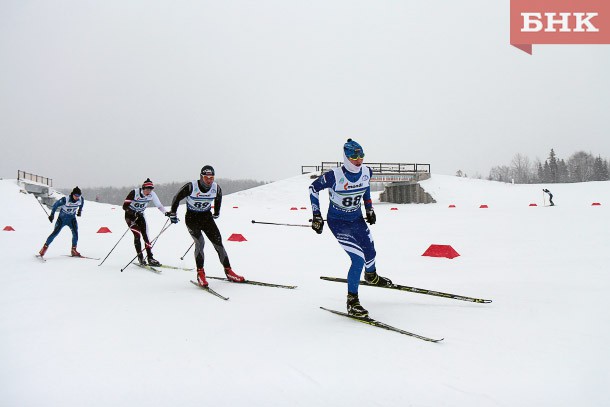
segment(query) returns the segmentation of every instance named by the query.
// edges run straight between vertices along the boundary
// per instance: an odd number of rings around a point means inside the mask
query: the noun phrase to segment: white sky
[[[277,180],[299,174],[300,166],[340,159],[341,146],[348,136],[362,143],[369,162],[430,162],[433,172],[452,175],[458,170],[486,176],[493,165],[509,164],[516,152],[544,160],[552,147],[562,159],[581,149],[609,158],[610,47],[606,45],[535,45],[533,57],[509,45],[509,1],[469,0],[455,2],[291,0],[261,1],[148,0],[58,1],[0,0],[0,130],[1,144],[0,177],[14,178],[18,169],[54,178],[57,187],[139,184],[148,176],[155,182],[180,181],[196,177],[204,164],[214,165],[219,177]]]

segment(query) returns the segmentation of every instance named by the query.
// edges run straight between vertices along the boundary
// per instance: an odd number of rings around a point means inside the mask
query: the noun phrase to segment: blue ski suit
[[[80,214],[84,205],[84,199],[81,195],[76,201],[71,194],[69,197],[64,197],[59,200],[52,206],[51,217],[54,217],[56,211],[59,209],[60,212],[53,231],[47,239],[45,245],[49,246],[59,233],[64,226],[68,226],[71,230],[72,234],[72,246],[76,248],[78,240],[78,224],[76,219],[76,215],[80,216]]]
[[[366,272],[372,272],[376,270],[375,261],[376,253],[371,233],[362,215],[361,204],[363,203],[366,209],[372,208],[372,201],[370,195],[370,181],[373,171],[368,167],[363,165],[358,173],[349,172],[344,166],[328,171],[310,185],[310,200],[314,214],[320,214],[319,191],[329,189],[330,203],[327,216],[327,224],[333,234],[351,259],[351,264],[348,274],[348,292],[357,294],[363,266]]]

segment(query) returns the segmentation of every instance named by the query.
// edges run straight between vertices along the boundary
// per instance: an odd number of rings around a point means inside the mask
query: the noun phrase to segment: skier
[[[82,257],[77,250],[78,236],[78,224],[76,218],[81,216],[84,202],[80,188],[77,185],[72,191],[70,195],[62,198],[54,203],[51,213],[48,218],[52,224],[56,212],[59,208],[60,212],[53,231],[48,237],[45,243],[39,253],[40,258],[44,256],[48,248],[64,226],[68,226],[71,230],[72,234],[72,239],[71,256],[78,257]]]
[[[547,189],[543,189],[543,192],[547,193],[549,196],[550,206],[554,206],[553,199],[553,194]]]
[[[205,243],[202,232],[206,235],[213,245],[224,268],[227,279],[234,282],[244,282],[244,277],[235,274],[231,267],[227,253],[222,243],[222,237],[214,219],[219,218],[222,199],[222,191],[220,187],[215,181],[215,169],[209,165],[205,165],[201,170],[199,179],[185,184],[178,192],[173,199],[171,210],[167,215],[174,222],[178,221],[176,213],[181,200],[186,198],[187,209],[185,217],[186,226],[195,243],[195,258],[197,270],[197,279],[199,286],[208,287],[204,269],[204,247]],[[214,212],[210,211],[213,206]]]
[[[389,286],[393,283],[387,278],[379,276],[376,271],[375,259],[376,253],[372,236],[369,229],[362,216],[361,204],[364,203],[366,214],[366,221],[371,225],[375,224],[376,218],[370,195],[370,180],[373,172],[369,167],[362,165],[364,154],[362,147],[355,141],[348,139],[343,148],[344,156],[344,166],[327,171],[309,186],[313,215],[311,228],[319,234],[323,231],[324,221],[321,215],[319,200],[319,191],[329,189],[330,203],[327,216],[328,227],[351,259],[351,265],[348,273],[347,314],[359,317],[368,317],[368,311],[361,306],[358,296],[359,283],[363,267],[365,268],[365,281],[371,284],[379,286]]]
[[[141,246],[140,237],[144,240],[146,253],[147,253],[148,265],[153,266],[161,266],[160,262],[153,258],[152,247],[149,239],[146,220],[144,216],[144,212],[147,206],[151,202],[164,214],[168,213],[166,209],[161,203],[158,197],[154,191],[154,184],[148,177],[140,188],[136,188],[129,192],[123,204],[123,209],[125,212],[125,220],[134,236],[134,244],[140,265],[146,265],[146,264]]]

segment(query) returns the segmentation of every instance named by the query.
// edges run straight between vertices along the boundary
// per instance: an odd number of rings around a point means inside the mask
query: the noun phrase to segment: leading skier
[[[377,275],[375,261],[376,253],[371,233],[362,215],[361,206],[363,202],[366,214],[366,221],[371,225],[375,224],[376,218],[370,194],[370,182],[372,175],[372,171],[369,167],[362,165],[365,154],[361,145],[352,139],[348,139],[343,148],[344,165],[326,172],[310,185],[309,189],[313,215],[311,228],[319,234],[323,231],[324,221],[320,210],[319,191],[329,189],[330,204],[327,215],[328,227],[351,259],[351,265],[348,272],[347,313],[353,316],[360,317],[368,317],[368,311],[359,303],[358,290],[362,269],[365,268],[365,281],[370,284],[381,286],[389,286],[393,283],[387,278]]]

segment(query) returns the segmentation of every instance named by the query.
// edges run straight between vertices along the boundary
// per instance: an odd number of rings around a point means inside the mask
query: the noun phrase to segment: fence
[[[430,174],[431,170],[430,164],[404,163],[366,163],[366,166],[370,167],[373,171],[374,177],[381,175],[407,175]],[[324,172],[336,167],[340,167],[344,164],[341,162],[322,162],[320,166],[301,166],[302,174],[314,172]]]
[[[33,181],[34,182],[39,183],[52,187],[53,185],[53,180],[49,178],[25,172],[25,171],[18,170],[18,175],[17,179],[18,181],[25,180]]]

